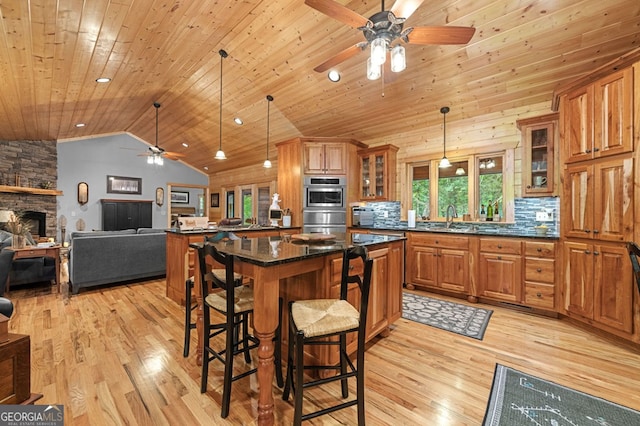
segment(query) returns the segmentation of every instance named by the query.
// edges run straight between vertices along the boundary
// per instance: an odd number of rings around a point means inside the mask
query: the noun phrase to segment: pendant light
[[[156,114],[155,127],[155,146],[156,150],[151,155],[147,157],[147,164],[154,165],[162,166],[164,163],[162,156],[162,151],[159,150],[158,145],[158,133],[159,135],[158,126],[158,115],[161,104],[157,102],[154,102],[153,105],[155,109]]]
[[[266,98],[268,102],[267,107],[267,133],[266,138],[267,142],[266,147],[266,159],[264,162],[263,167],[265,168],[269,168],[273,167],[269,159],[269,120],[270,104],[274,99],[271,95],[267,95]]]
[[[439,168],[447,168],[451,166],[451,162],[447,159],[446,154],[446,115],[450,110],[450,108],[445,106],[440,109],[440,111],[443,115],[443,157],[441,160],[439,164]]]
[[[215,159],[222,160],[226,159],[226,155],[222,149],[222,109],[223,105],[222,96],[222,78],[223,74],[222,67],[223,61],[228,55],[225,50],[221,49],[219,53],[221,57],[220,70],[220,88],[219,95],[220,99],[219,110],[219,149],[215,155]]]

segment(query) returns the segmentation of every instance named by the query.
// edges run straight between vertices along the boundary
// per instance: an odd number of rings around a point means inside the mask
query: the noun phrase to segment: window
[[[235,217],[235,192],[232,190],[226,191],[227,217],[231,218]]]
[[[469,197],[468,160],[463,161],[457,161],[451,162],[451,167],[445,168],[438,168],[438,205],[437,209],[438,215],[435,217],[445,217],[447,208],[450,204],[454,206],[458,215],[461,216],[469,212]]]
[[[503,209],[505,198],[505,181],[503,173],[505,158],[509,157],[503,152],[487,154],[472,155],[451,160],[452,166],[448,168],[438,168],[439,158],[424,162],[409,164],[409,178],[412,188],[410,209],[416,210],[416,215],[424,220],[444,220],[448,206],[453,204],[459,217],[468,213],[473,220],[478,220],[481,204],[485,204],[485,209],[490,199],[493,205],[498,200],[500,215],[504,217]]]
[[[503,156],[478,157],[478,184],[479,204],[487,207],[490,202],[493,206],[498,201],[499,211],[503,213],[503,187],[504,183],[503,174]]]
[[[246,220],[253,218],[253,196],[251,188],[246,189],[242,189],[242,217],[243,223],[246,223]]]
[[[414,210],[416,210],[416,214],[424,220],[428,219],[430,216],[430,187],[429,170],[430,166],[428,164],[424,165],[417,165],[413,167],[412,198],[412,205]]]

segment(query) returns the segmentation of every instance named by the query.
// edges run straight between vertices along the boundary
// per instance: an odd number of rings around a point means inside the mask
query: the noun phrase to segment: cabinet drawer
[[[334,284],[341,282],[342,266],[342,256],[339,257],[331,261],[331,282]],[[364,272],[364,265],[360,258],[353,262],[353,269],[349,274],[356,274],[362,276]]]
[[[551,242],[537,242],[525,241],[525,255],[532,257],[538,257],[551,258],[555,259],[555,243]]]
[[[410,241],[412,245],[459,249],[469,249],[469,239],[468,237],[437,234],[421,233],[410,233]]]
[[[525,282],[525,299],[524,301],[527,306],[536,307],[546,309],[554,309],[555,305],[554,301],[555,295],[555,287],[552,285],[541,284]]]
[[[521,243],[519,240],[504,239],[490,238],[480,238],[480,251],[483,252],[500,253],[517,254],[521,254],[522,250]]]
[[[525,280],[553,284],[555,281],[555,261],[550,259],[540,259],[526,258],[525,263]]]

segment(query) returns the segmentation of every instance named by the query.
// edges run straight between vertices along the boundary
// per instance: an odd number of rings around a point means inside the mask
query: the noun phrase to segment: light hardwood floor
[[[67,301],[47,288],[13,290],[9,296],[15,302],[16,311],[10,322],[10,331],[31,335],[32,391],[45,394],[38,404],[64,404],[66,425],[224,425],[255,424],[257,397],[255,376],[234,383],[230,415],[225,421],[219,417],[221,368],[216,362],[210,366],[209,390],[205,395],[199,392],[200,368],[195,365],[195,331],[190,358],[182,358],[183,326],[183,308],[166,298],[164,280],[153,280],[141,283],[81,292]],[[491,306],[494,311],[484,338],[480,341],[402,319],[393,326],[389,337],[376,340],[366,354],[366,411],[368,425],[478,425],[482,422],[496,362],[501,364],[640,410],[640,351],[623,347],[562,321]],[[354,407],[307,423],[319,425],[354,424],[356,415]],[[281,391],[274,386],[276,399],[276,424],[291,425],[292,404],[281,401]],[[325,400],[335,398],[339,391],[337,385],[333,389],[310,392],[313,397]]]

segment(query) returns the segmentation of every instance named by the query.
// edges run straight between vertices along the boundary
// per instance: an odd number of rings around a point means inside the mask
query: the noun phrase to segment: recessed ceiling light
[[[237,117],[235,117],[234,120],[235,123],[239,125],[243,125],[243,120],[241,118]]]
[[[182,144],[183,147],[189,147],[188,143],[184,142]]]
[[[78,123],[74,126],[78,128],[85,127],[85,123]]]
[[[111,81],[111,78],[103,77],[96,79],[96,82],[101,83],[106,83]]]
[[[208,166],[204,166],[205,171],[206,170],[209,170]]]
[[[333,82],[337,82],[339,81],[341,77],[339,72],[335,70],[331,70],[330,72],[329,70],[328,76],[329,80]]]

